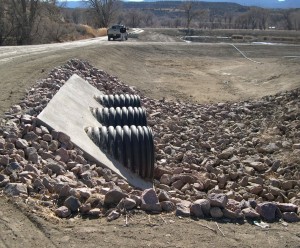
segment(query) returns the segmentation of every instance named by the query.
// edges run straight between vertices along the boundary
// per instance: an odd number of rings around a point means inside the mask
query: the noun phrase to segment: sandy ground
[[[146,95],[156,98],[177,99],[202,103],[245,100],[299,87],[300,83],[300,46],[288,45],[262,45],[240,44],[236,46],[250,58],[261,63],[255,63],[246,59],[229,44],[194,44],[182,42],[176,37],[170,37],[156,32],[143,32],[135,39],[124,42],[108,42],[104,39],[95,39],[65,44],[57,44],[23,47],[0,47],[0,116],[12,105],[18,103],[25,93],[38,79],[45,78],[50,70],[72,58],[88,60],[91,64],[116,76],[128,84],[140,88]],[[60,220],[38,206],[34,207],[23,204],[15,204],[0,194],[0,247],[148,247],[300,247],[300,224],[290,224],[286,227],[281,223],[272,223],[268,230],[246,223],[217,223],[225,236],[218,229],[215,221],[203,220],[180,219],[170,215],[155,215],[137,214],[129,219],[129,226],[125,226],[123,218],[108,224],[105,219],[86,219],[76,218],[68,220]]]

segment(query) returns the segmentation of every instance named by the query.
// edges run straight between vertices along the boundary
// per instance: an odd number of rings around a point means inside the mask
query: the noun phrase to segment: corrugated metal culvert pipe
[[[91,108],[92,113],[102,126],[100,127],[89,127],[85,129],[87,134],[96,145],[103,151],[118,161],[124,166],[144,179],[149,180],[153,180],[154,166],[154,148],[153,135],[151,129],[147,126],[146,113],[145,109],[141,107],[140,97],[136,95],[104,95],[94,98],[105,108]]]

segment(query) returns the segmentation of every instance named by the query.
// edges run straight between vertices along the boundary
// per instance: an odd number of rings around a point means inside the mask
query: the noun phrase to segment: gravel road
[[[68,50],[71,49],[80,49],[78,48],[99,44],[107,40],[107,38],[105,37],[100,37],[96,38],[84,40],[82,40],[71,42],[61,43],[47,44],[27,46],[12,46],[0,47],[0,65],[2,65],[12,60],[19,59],[23,57],[25,57],[37,55],[43,56],[43,54],[51,52]]]

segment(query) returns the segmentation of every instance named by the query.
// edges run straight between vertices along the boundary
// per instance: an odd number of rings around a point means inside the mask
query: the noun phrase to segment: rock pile
[[[57,216],[64,218],[78,214],[96,216],[107,216],[107,220],[115,220],[122,212],[138,209],[153,213],[172,212],[179,216],[193,216],[197,218],[226,218],[230,219],[261,218],[269,222],[280,218],[292,222],[299,221],[300,199],[300,89],[265,97],[259,100],[234,103],[223,103],[204,105],[150,99],[142,95],[142,101],[148,111],[148,123],[153,129],[155,138],[156,160],[154,180],[155,188],[142,191],[133,188],[124,180],[119,178],[108,169],[99,167],[85,159],[81,151],[73,146],[68,136],[55,130],[50,131],[46,127],[37,125],[36,117],[44,108],[61,86],[75,73],[84,78],[94,86],[106,94],[142,94],[135,89],[124,84],[117,79],[83,61],[71,60],[65,65],[52,71],[48,78],[38,82],[27,94],[20,104],[12,106],[1,121],[0,134],[0,186],[4,193],[11,196],[19,196],[53,210]]]

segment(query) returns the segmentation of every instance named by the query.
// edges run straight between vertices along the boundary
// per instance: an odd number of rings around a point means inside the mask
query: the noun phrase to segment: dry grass
[[[107,32],[107,29],[105,28],[95,29],[90,26],[86,25],[81,25],[85,30],[85,32],[87,36],[95,38],[95,37],[106,36]]]

